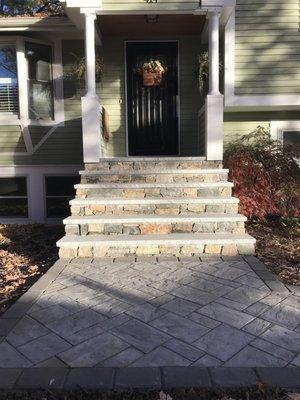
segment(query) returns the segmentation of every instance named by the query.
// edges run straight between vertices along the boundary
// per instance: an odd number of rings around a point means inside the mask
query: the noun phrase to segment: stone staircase
[[[187,256],[205,254],[219,254],[223,255],[250,254],[254,252],[255,239],[246,234],[244,225],[246,218],[238,213],[238,199],[231,196],[233,184],[227,181],[228,171],[223,169],[220,163],[207,161],[200,158],[134,158],[106,159],[97,164],[88,164],[81,174],[81,183],[76,186],[76,198],[70,202],[72,215],[64,220],[67,235],[58,242],[60,258],[91,257],[117,257],[131,255],[164,255]]]

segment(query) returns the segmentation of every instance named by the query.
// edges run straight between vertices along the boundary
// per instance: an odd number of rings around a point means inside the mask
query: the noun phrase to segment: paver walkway
[[[64,264],[60,273],[35,301],[24,313],[0,344],[0,368],[53,367],[97,367],[191,366],[270,367],[300,366],[300,297],[283,290],[274,293],[243,258],[225,261],[219,259],[202,261],[198,258],[183,259],[179,260],[174,257],[162,259],[92,260],[75,260]]]

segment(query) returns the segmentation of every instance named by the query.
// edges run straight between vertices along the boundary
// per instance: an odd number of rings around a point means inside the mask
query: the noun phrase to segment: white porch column
[[[216,11],[213,12],[209,12],[208,16],[209,20],[209,95],[220,95],[219,86],[219,13]]]
[[[206,154],[207,160],[216,160],[220,161],[223,160],[223,114],[224,112],[223,97],[220,92],[219,83],[219,11],[212,11],[208,13],[209,23],[209,92],[206,99]]]
[[[101,138],[100,115],[100,108],[99,99],[96,92],[96,78],[95,63],[96,59],[95,50],[95,28],[96,12],[92,9],[90,10],[86,9],[84,10],[85,18],[85,54],[86,76],[86,93],[84,97],[82,97],[82,117],[83,139],[83,149],[84,163],[94,162],[98,162],[101,155]]]

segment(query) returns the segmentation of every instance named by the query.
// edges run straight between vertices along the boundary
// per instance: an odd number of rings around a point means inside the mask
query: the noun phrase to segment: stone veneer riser
[[[131,223],[119,223],[117,221],[114,223],[101,223],[79,224],[70,224],[66,225],[66,235],[81,235],[81,236],[97,234],[112,235],[121,235],[119,234],[132,235],[166,234],[174,233],[221,233],[244,234],[245,232],[244,222],[240,221],[214,222],[178,222],[172,223],[156,222],[148,223],[150,222],[138,223],[135,222]]]
[[[227,256],[235,256],[240,254],[249,255],[254,254],[254,244],[218,244],[206,245],[200,244],[182,245],[184,246],[177,245],[171,246],[167,244],[163,245],[135,246],[128,247],[103,245],[103,246],[96,247],[88,246],[60,247],[59,254],[60,258],[94,258],[111,257],[113,258],[127,256],[157,256],[161,255],[182,257],[183,256],[200,256],[204,254]]]
[[[71,205],[71,214],[77,216],[106,215],[113,215],[117,216],[128,215],[181,215],[193,215],[196,213],[238,213],[239,204],[230,203],[226,204],[201,204],[187,203],[183,204],[169,203],[164,204],[143,204],[111,205],[103,205],[99,204],[82,206]]]
[[[81,184],[98,183],[117,183],[121,182],[128,183],[177,183],[184,182],[182,183],[195,182],[227,182],[228,176],[226,173],[220,174],[215,173],[211,174],[203,174],[199,173],[187,174],[189,173],[181,174],[164,173],[156,174],[113,174],[108,174],[82,175],[81,180]]]
[[[77,198],[99,197],[106,198],[151,198],[156,197],[160,198],[173,197],[177,197],[181,198],[184,197],[195,198],[199,197],[203,198],[207,197],[231,197],[232,193],[232,187],[224,185],[216,187],[210,186],[197,188],[192,186],[183,188],[170,186],[166,187],[142,188],[132,187],[120,188],[122,187],[110,188],[98,188],[91,185],[87,188],[81,188],[79,184],[76,193]]]

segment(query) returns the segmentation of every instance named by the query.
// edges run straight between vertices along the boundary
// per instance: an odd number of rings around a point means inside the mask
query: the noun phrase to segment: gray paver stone
[[[24,389],[28,388],[33,389],[33,388],[54,389],[60,389],[63,387],[66,377],[68,373],[68,368],[27,368],[29,369],[24,369],[22,373],[17,382],[17,387]]]
[[[113,389],[113,381],[115,372],[113,368],[75,368],[70,371],[65,384],[65,389],[76,389],[80,388],[89,389]]]
[[[223,363],[223,362],[216,358],[207,354],[206,354],[194,363],[193,362],[193,366],[213,367],[218,367],[222,365]]]
[[[115,382],[115,388],[119,389],[126,388],[157,388],[157,389],[161,388],[161,374],[159,368],[154,368],[148,367],[144,368],[140,367],[138,368],[123,368],[117,369],[116,373]]]
[[[163,343],[167,341],[171,337],[154,328],[139,321],[135,320],[130,320],[122,325],[113,329],[112,328],[112,333],[144,352],[149,352]]]
[[[258,349],[251,346],[247,346],[238,353],[231,358],[225,365],[227,367],[279,367],[286,366],[287,362],[281,359],[279,359],[263,351]]]
[[[295,332],[276,325],[274,326],[273,326],[261,335],[261,338],[265,339],[265,340],[292,351],[299,352],[300,352],[300,333]]]
[[[91,367],[96,365],[101,362],[101,361],[113,356],[123,350],[130,346],[118,338],[108,333],[104,333],[94,338],[88,340],[75,346],[68,350],[59,354],[59,358],[60,358],[67,364],[72,367]]]
[[[238,330],[229,326],[223,325],[217,327],[195,342],[194,341],[193,345],[209,354],[214,356],[223,361],[226,361],[239,351],[255,338],[252,335]]]
[[[212,303],[199,309],[198,312],[199,313],[216,320],[234,326],[232,327],[240,328],[252,321],[254,317],[242,312],[236,310],[232,310],[232,309],[217,303]]]
[[[164,347],[158,347],[149,353],[144,355],[133,363],[132,366],[137,367],[144,367],[148,366],[152,367],[171,366],[187,366],[191,364],[190,360],[189,360],[174,352]]]
[[[143,322],[148,322],[161,316],[167,313],[167,311],[162,309],[157,308],[150,304],[144,304],[140,306],[139,306],[128,311],[126,313],[131,316],[142,321]]]
[[[263,318],[267,320],[275,323],[279,325],[282,325],[287,328],[293,330],[299,325],[300,321],[300,309],[293,307],[285,305],[280,304],[275,306],[261,315],[261,318]]]
[[[219,387],[235,387],[248,386],[252,386],[256,385],[257,381],[257,377],[253,369],[249,368],[227,368],[219,367],[217,368],[210,368],[210,372],[212,379],[213,384]]]
[[[18,350],[25,356],[35,364],[36,364],[54,356],[65,350],[70,349],[71,345],[63,339],[51,332],[50,334],[43,336],[25,344],[19,347]]]
[[[184,369],[177,367],[164,367],[162,370],[163,377],[164,387],[168,388],[181,387],[211,387],[211,380],[207,369],[200,367],[188,367]]]
[[[13,388],[16,382],[22,371],[22,369],[20,368],[0,368],[0,389],[9,389]]]
[[[10,333],[8,334],[7,339],[8,342],[15,346],[19,346],[24,344],[32,340],[47,334],[50,333],[49,329],[42,325],[38,322],[31,318],[26,316],[21,319]]]
[[[167,333],[172,336],[182,340],[187,343],[191,343],[198,339],[202,336],[209,331],[209,329],[190,320],[171,313],[169,313],[160,318],[153,321],[149,324]]]
[[[125,367],[130,365],[135,361],[144,355],[145,354],[131,347],[123,351],[114,356],[107,359],[101,362],[101,365],[105,367]]]
[[[192,361],[195,361],[204,354],[204,352],[188,344],[176,339],[172,339],[163,345],[165,347],[175,352]]]
[[[300,387],[300,368],[257,368],[257,372],[261,380],[267,384],[268,386],[288,388],[292,388],[292,389]]]
[[[32,365],[28,359],[27,359],[15,349],[15,348],[5,341],[3,341],[0,345],[0,368],[16,368],[29,367]]]

